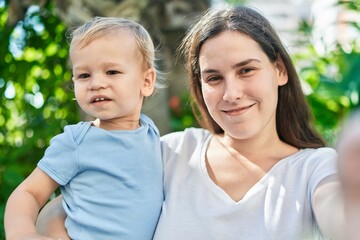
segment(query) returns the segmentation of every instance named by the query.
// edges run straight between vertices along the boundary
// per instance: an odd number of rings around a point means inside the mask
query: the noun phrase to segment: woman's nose
[[[233,102],[242,98],[244,94],[244,87],[242,82],[240,79],[232,78],[230,79],[226,79],[225,82],[224,87],[223,100],[229,102]]]

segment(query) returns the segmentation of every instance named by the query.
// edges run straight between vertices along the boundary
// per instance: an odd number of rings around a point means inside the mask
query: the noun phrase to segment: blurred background
[[[359,107],[360,79],[360,0],[347,1],[331,0],[254,0],[250,1],[232,0],[63,0],[0,0],[0,221],[3,222],[3,214],[7,198],[13,190],[33,169],[42,156],[52,137],[62,131],[65,125],[88,119],[79,109],[74,99],[71,80],[71,71],[68,60],[68,42],[66,38],[66,31],[96,16],[115,16],[129,18],[143,24],[152,36],[158,51],[159,66],[165,74],[167,87],[145,101],[144,112],[152,117],[159,128],[162,135],[174,131],[197,125],[190,109],[186,74],[182,59],[176,57],[176,49],[186,31],[200,13],[210,8],[223,8],[229,5],[244,4],[256,8],[268,18],[279,32],[294,61],[302,81],[304,91],[314,115],[316,126],[327,140],[330,146],[336,143],[336,135],[342,120],[346,117],[348,113]],[[0,224],[0,239],[5,239],[2,224]]]

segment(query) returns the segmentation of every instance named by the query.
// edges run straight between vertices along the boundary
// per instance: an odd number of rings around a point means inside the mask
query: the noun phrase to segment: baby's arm
[[[41,208],[46,202],[50,196],[58,187],[57,183],[40,169],[36,168],[13,192],[8,199],[5,211],[4,224],[6,235],[6,239],[10,240],[15,239],[51,239],[37,235],[35,225],[36,219]]]

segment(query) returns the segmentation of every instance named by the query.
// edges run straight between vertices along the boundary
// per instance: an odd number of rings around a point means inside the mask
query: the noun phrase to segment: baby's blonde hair
[[[86,46],[94,40],[107,34],[111,34],[117,31],[127,31],[133,35],[136,41],[137,46],[140,53],[143,58],[144,64],[147,68],[154,68],[158,79],[161,73],[157,68],[155,61],[155,50],[153,42],[147,30],[140,24],[130,20],[122,18],[110,17],[96,17],[82,25],[71,32],[69,36],[70,38],[70,50],[77,48],[82,48]],[[156,81],[155,88],[157,89],[163,87]]]

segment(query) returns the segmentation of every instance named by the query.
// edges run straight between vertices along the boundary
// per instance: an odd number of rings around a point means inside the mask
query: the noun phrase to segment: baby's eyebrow
[[[73,73],[75,71],[85,71],[87,69],[86,66],[80,65],[73,65],[72,68]]]
[[[99,65],[103,68],[111,68],[115,67],[113,68],[121,67],[121,64],[116,62],[104,62]],[[80,71],[84,71],[92,68],[91,67],[91,66],[84,64],[85,65],[78,64],[80,65],[73,65],[72,68],[73,72],[75,70]]]
[[[118,67],[122,66],[121,65],[121,64],[113,62],[106,62],[102,64],[105,68]]]

